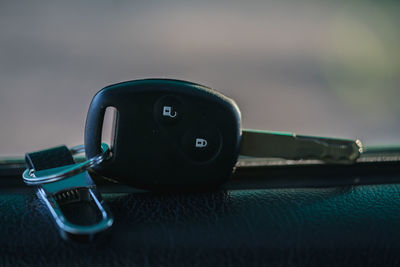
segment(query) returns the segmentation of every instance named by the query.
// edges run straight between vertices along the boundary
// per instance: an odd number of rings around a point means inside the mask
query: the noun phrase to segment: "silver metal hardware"
[[[37,195],[46,205],[61,231],[63,237],[67,237],[66,233],[73,235],[85,236],[90,240],[97,233],[105,230],[112,226],[113,222],[113,218],[109,209],[102,199],[92,179],[87,171],[89,168],[101,163],[109,157],[109,149],[106,144],[102,144],[102,153],[82,163],[78,163],[44,170],[35,171],[31,169],[24,170],[23,179],[29,185],[37,185]],[[83,224],[75,223],[69,219],[63,211],[63,207],[75,203],[88,204],[93,210],[94,214],[99,214],[94,218],[90,218],[90,224]],[[84,152],[84,146],[71,147],[71,154],[76,154]],[[80,206],[76,205],[73,210],[79,211]],[[92,219],[96,219],[95,223]]]
[[[297,135],[293,133],[286,133],[251,130],[245,129],[242,133],[242,139],[240,155],[246,156],[268,158],[280,158],[297,160],[302,159],[314,159],[321,160],[327,163],[342,164],[350,164],[355,162],[359,157],[362,152],[362,143],[358,140],[352,140],[329,138]]]
[[[38,185],[46,183],[50,183],[64,179],[74,175],[76,175],[85,171],[92,167],[97,165],[101,163],[105,160],[109,158],[110,150],[107,144],[103,143],[101,145],[102,151],[100,154],[93,157],[89,159],[84,162],[71,165],[68,166],[70,167],[58,172],[52,172],[46,175],[38,175],[38,173],[31,169],[27,169],[24,171],[22,176],[24,181],[27,185]],[[71,148],[70,150],[73,155],[85,152],[83,145],[79,145]]]
[[[87,172],[81,172],[81,173],[59,181],[50,183],[43,184],[38,187],[37,194],[40,199],[45,203],[57,225],[62,231],[70,234],[81,235],[86,235],[90,236],[103,231],[112,226],[113,222],[113,218],[107,206],[103,201],[94,184]],[[84,201],[93,202],[101,219],[94,224],[86,225],[82,225],[71,222],[65,215],[62,210],[62,206],[73,203],[84,202]],[[54,171],[54,169],[47,170],[45,172],[50,171]]]

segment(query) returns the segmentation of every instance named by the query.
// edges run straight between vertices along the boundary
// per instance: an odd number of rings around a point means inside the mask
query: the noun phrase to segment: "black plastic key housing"
[[[214,187],[229,179],[233,171],[239,152],[241,136],[241,117],[239,109],[233,100],[216,91],[201,85],[183,81],[162,79],[147,79],[120,83],[103,88],[93,98],[87,116],[85,131],[85,147],[87,159],[101,153],[102,128],[106,107],[113,107],[117,109],[114,140],[112,146],[112,157],[107,161],[93,168],[98,173],[111,179],[141,188],[161,190],[168,189],[192,189]]]

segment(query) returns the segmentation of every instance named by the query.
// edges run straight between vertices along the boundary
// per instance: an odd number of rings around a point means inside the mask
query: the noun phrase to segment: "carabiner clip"
[[[87,171],[88,167],[83,168],[80,163],[76,163],[53,168],[34,171],[28,168],[23,175],[24,181],[28,184],[37,186],[37,196],[45,203],[58,227],[63,238],[67,240],[70,239],[82,241],[90,241],[94,238],[96,234],[104,231],[112,226],[113,222],[113,217],[108,207],[97,190],[95,184]],[[109,149],[104,145],[103,150]],[[50,182],[45,179],[52,179]]]
[[[102,232],[112,226],[113,222],[113,218],[108,207],[103,201],[87,171],[81,173],[63,180],[38,186],[37,194],[40,199],[45,203],[57,225],[61,231],[63,238],[67,239],[75,236],[79,236],[89,241],[93,239],[96,233]],[[88,213],[87,207],[91,208],[89,223],[77,223],[70,219],[65,213],[65,207],[69,205],[77,213]],[[38,174],[44,172],[50,172],[55,170],[53,169],[35,172]],[[80,205],[84,212],[79,212]]]

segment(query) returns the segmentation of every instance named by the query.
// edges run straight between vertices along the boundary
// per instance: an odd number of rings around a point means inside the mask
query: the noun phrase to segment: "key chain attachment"
[[[60,146],[49,149],[25,154],[28,167],[23,174],[24,182],[29,185],[36,185],[36,193],[39,199],[43,201],[53,218],[60,231],[62,237],[67,240],[88,241],[93,240],[99,233],[103,232],[111,227],[113,223],[113,217],[110,210],[107,205],[102,199],[93,181],[87,171],[90,168],[99,164],[109,158],[110,152],[109,146],[103,143],[101,146],[101,153],[81,163],[75,163],[72,156],[86,151],[83,146],[77,146],[70,149],[64,146]],[[73,206],[73,213],[69,212]],[[87,220],[84,224],[82,220]]]
[[[87,170],[92,167],[99,165],[110,157],[110,150],[107,144],[103,143],[102,142],[101,147],[102,152],[95,156],[90,158],[84,162],[76,164],[69,168],[51,174],[45,175],[36,176],[34,169],[27,169],[24,171],[22,176],[24,181],[27,185],[39,185],[59,181],[78,174],[83,172]],[[84,145],[77,145],[79,146],[71,147],[70,151],[72,155],[80,154],[85,152]]]

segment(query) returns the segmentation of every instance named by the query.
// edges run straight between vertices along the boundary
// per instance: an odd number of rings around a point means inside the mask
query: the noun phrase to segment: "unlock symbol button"
[[[183,106],[181,102],[177,97],[171,96],[167,96],[161,97],[156,103],[154,107],[154,111],[153,112],[155,120],[164,125],[165,126],[173,125],[174,124],[181,120],[184,113],[183,108]]]
[[[170,106],[164,106],[163,109],[163,116],[166,117],[175,118],[177,114],[177,112],[176,111],[172,111],[172,107]]]

